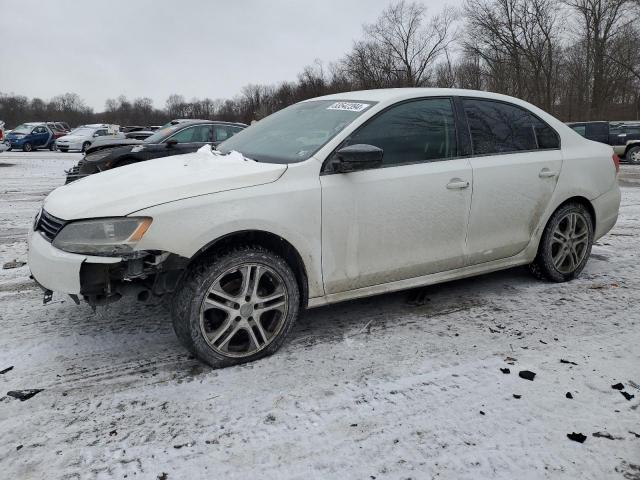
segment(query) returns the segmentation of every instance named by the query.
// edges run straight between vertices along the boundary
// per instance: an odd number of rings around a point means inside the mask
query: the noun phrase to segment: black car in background
[[[567,125],[585,138],[610,145],[618,156],[630,163],[636,164],[640,164],[640,122],[622,122],[592,121],[590,122],[569,122]]]
[[[86,151],[84,157],[77,165],[67,172],[67,183],[92,174],[130,164],[162,157],[177,155],[194,152],[206,144],[215,146],[245,128],[246,124],[204,120],[183,120],[175,124],[169,123],[144,140],[123,138],[109,139],[92,144]]]

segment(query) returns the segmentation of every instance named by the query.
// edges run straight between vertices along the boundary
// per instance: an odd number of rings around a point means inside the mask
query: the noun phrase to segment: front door
[[[562,165],[562,157],[558,135],[552,128],[526,110],[511,104],[483,99],[464,99],[463,103],[472,141],[473,155],[470,161],[473,171],[473,198],[467,240],[469,253],[468,264],[477,264],[516,255],[528,245],[555,189]]]
[[[378,168],[341,174],[325,170],[320,179],[322,188],[322,262],[325,291],[329,294],[416,277],[436,272],[459,268],[464,265],[465,241],[472,186],[471,168],[467,159],[458,158],[455,124],[451,101],[447,98],[430,98],[401,103],[386,110],[362,126],[341,146],[360,144],[374,145],[384,150],[383,165]]]

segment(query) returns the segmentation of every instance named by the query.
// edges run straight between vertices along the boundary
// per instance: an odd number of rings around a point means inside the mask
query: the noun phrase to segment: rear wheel
[[[536,277],[556,282],[563,282],[576,278],[585,267],[592,248],[594,227],[590,212],[580,203],[569,203],[559,208],[552,216],[548,222],[543,233],[536,258],[530,266],[530,270]]]
[[[261,247],[255,246],[245,246],[204,260],[191,267],[175,293],[172,305],[172,314],[174,329],[178,337],[185,347],[202,361],[215,368],[252,361],[271,354],[280,348],[298,316],[300,304],[300,291],[291,267],[279,256]]]
[[[56,151],[57,149],[55,142],[52,142],[49,146],[49,150],[52,151]]]
[[[631,148],[627,151],[625,158],[629,163],[636,164],[634,165],[640,164],[640,146],[636,146]]]
[[[28,143],[24,143],[22,149],[25,152],[30,152],[34,149],[33,148],[31,144],[27,142]]]

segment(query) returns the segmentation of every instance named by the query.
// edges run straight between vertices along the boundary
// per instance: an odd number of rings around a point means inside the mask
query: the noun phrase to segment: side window
[[[626,133],[632,135],[636,135],[640,134],[640,126],[627,126],[625,130],[626,130]]]
[[[107,130],[101,129],[94,132],[99,136],[106,136],[107,134]]]
[[[38,127],[36,127],[33,131],[34,134],[39,134],[46,133],[46,131],[44,127],[40,126]]]
[[[186,128],[178,132],[169,138],[176,140],[179,143],[198,143],[211,142],[213,131],[210,125],[200,125]]]
[[[436,98],[408,102],[392,107],[374,118],[353,134],[347,141],[347,145],[366,144],[377,146],[384,151],[383,164],[388,165],[439,160],[457,156],[457,147],[454,116],[451,101],[447,99]]]
[[[574,125],[570,127],[579,134],[584,137],[586,134],[586,125]]]
[[[542,149],[559,148],[559,138],[556,132],[545,123],[523,108],[500,102],[481,99],[464,99],[464,108],[467,119],[472,140],[473,150],[475,155],[524,151]]]
[[[215,138],[217,142],[221,142],[225,140],[231,136],[226,126],[215,126]]]
[[[182,130],[171,136],[170,139],[176,140],[179,143],[191,143],[196,127],[190,127]]]

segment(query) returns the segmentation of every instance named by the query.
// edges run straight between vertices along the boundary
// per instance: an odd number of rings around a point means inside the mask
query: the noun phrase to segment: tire
[[[85,142],[82,144],[81,151],[83,153],[88,149],[91,143],[89,142]]]
[[[626,152],[625,157],[626,161],[634,165],[639,165],[640,163],[640,146],[635,146],[631,148]]]
[[[23,144],[22,149],[25,152],[31,152],[33,149],[32,145],[29,143],[27,142]]]
[[[68,148],[59,148],[59,151],[63,153],[67,153],[68,152]]]
[[[57,151],[57,148],[55,142],[52,142],[49,146],[49,150],[52,151]]]
[[[548,221],[539,244],[537,256],[529,266],[530,271],[536,278],[556,282],[565,282],[576,278],[584,268],[588,260],[592,248],[594,231],[593,221],[589,212],[584,205],[577,203],[569,203],[557,209]]]
[[[300,291],[294,274],[287,262],[274,253],[259,246],[244,246],[205,258],[189,268],[173,295],[171,310],[174,330],[181,343],[197,358],[214,368],[219,368],[253,361],[272,354],[280,348],[298,317],[300,308]],[[246,291],[254,292],[249,296]],[[254,305],[261,306],[254,310]]]

